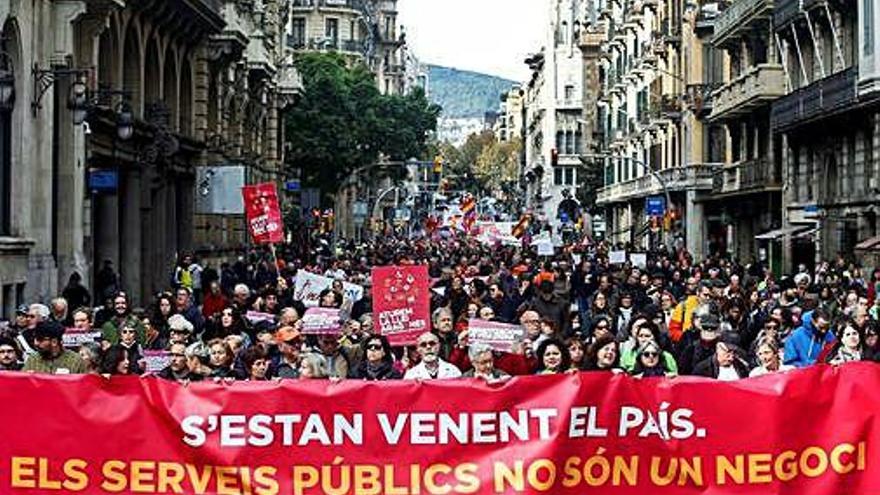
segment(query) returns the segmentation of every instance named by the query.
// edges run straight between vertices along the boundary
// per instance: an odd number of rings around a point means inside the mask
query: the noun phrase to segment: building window
[[[292,20],[291,37],[291,42],[295,48],[301,48],[305,47],[306,41],[306,19],[301,17],[297,17]]]
[[[563,181],[563,176],[562,169],[560,168],[554,168],[554,185],[562,185]]]
[[[325,22],[325,37],[329,40],[331,48],[338,48],[339,44],[339,20],[335,18],[327,18]]]
[[[869,55],[873,54],[874,40],[874,27],[873,0],[863,0],[863,38],[864,42],[863,49],[864,55]]]
[[[572,168],[565,168],[564,171],[565,185],[574,185],[575,181],[574,173],[574,169]]]
[[[573,85],[566,85],[564,88],[564,95],[565,101],[566,103],[570,103],[574,101],[574,97],[575,89]]]

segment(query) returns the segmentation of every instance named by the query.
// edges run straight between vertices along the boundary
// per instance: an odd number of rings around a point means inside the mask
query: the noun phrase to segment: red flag
[[[272,243],[278,243],[283,241],[283,224],[275,184],[270,182],[242,187],[242,192],[249,231],[255,243],[259,244]]]

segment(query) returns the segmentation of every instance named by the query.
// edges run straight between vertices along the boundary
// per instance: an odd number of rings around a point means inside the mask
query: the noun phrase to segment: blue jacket
[[[784,364],[799,367],[804,367],[814,364],[826,343],[833,342],[835,339],[833,332],[828,331],[824,336],[819,336],[816,328],[812,320],[813,312],[808,312],[803,315],[802,320],[802,325],[793,332],[785,343],[784,354]]]

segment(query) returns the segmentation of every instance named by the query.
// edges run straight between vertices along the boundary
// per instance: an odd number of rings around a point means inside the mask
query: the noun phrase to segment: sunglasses
[[[645,352],[641,354],[643,355],[641,356],[650,358],[654,357],[658,357],[658,353],[648,351],[650,352]]]
[[[425,348],[438,346],[440,342],[434,341],[430,341],[426,342],[421,342],[417,345],[421,348]]]
[[[187,334],[190,332],[184,331],[186,330],[172,329],[170,332],[170,333],[175,334]]]
[[[371,344],[367,346],[366,349],[372,351],[378,351],[383,350],[383,347],[379,344]]]
[[[127,334],[131,333],[131,334],[135,333],[135,330],[131,329],[123,329],[119,332],[123,334]]]

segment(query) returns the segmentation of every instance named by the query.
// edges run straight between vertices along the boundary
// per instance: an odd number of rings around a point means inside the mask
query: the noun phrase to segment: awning
[[[861,251],[880,251],[880,236],[875,236],[875,237],[867,239],[857,244],[854,249]]]
[[[792,234],[800,232],[806,230],[810,228],[810,226],[800,225],[796,225],[785,228],[774,230],[761,234],[755,236],[755,240],[776,240],[788,234]]]

